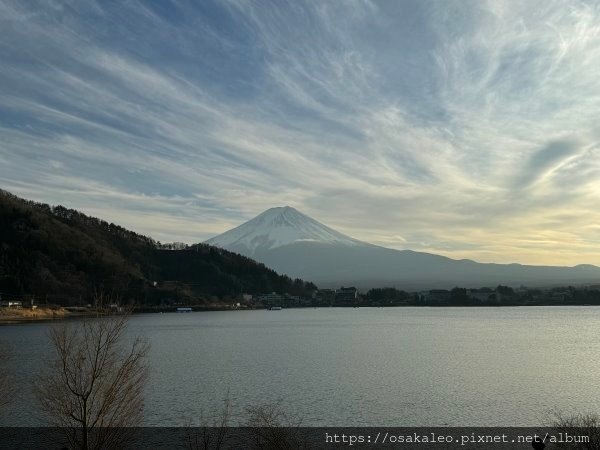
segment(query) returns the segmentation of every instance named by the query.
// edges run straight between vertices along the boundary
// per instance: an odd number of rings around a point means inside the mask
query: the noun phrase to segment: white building
[[[0,303],[0,307],[13,308],[22,308],[22,302],[20,301],[1,301]]]

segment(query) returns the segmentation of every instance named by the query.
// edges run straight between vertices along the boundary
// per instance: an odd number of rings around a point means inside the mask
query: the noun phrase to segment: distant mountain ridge
[[[451,288],[456,286],[475,287],[500,284],[537,286],[563,284],[600,283],[600,267],[584,264],[573,267],[482,263],[469,260],[456,260],[438,255],[408,250],[397,250],[381,247],[354,239],[341,233],[290,207],[280,207],[269,209],[241,225],[210,239],[206,243],[248,256],[287,276],[313,280],[320,285],[333,287],[345,284],[354,284],[364,288],[394,286],[405,289]]]

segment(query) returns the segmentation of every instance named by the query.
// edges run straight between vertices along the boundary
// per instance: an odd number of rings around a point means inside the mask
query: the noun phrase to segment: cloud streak
[[[600,175],[598,112],[600,108],[600,7],[592,2],[387,2],[353,1],[342,4],[279,2],[268,8],[249,1],[108,4],[104,2],[42,1],[28,3],[0,0],[0,184],[17,194],[55,204],[64,203],[166,241],[198,242],[228,229],[270,207],[287,203],[356,238],[396,248],[408,248],[485,261],[561,264],[600,263],[599,219]]]

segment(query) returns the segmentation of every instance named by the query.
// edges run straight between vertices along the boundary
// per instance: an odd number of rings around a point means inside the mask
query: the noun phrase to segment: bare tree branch
[[[224,447],[227,441],[228,429],[231,416],[231,403],[229,390],[223,403],[223,409],[219,415],[211,420],[206,419],[202,413],[196,426],[193,425],[192,420],[188,420],[187,427],[188,431],[186,435],[186,447],[190,450],[219,450]]]
[[[557,434],[561,432],[563,436],[569,435],[578,437],[585,436],[588,438],[587,442],[564,442],[555,444],[557,448],[579,449],[592,450],[600,449],[600,416],[595,413],[590,413],[586,414],[580,413],[570,414],[558,411],[552,411],[551,424]]]
[[[50,338],[56,353],[51,365],[37,380],[34,390],[42,410],[46,415],[50,425],[62,427],[71,446],[82,449],[111,448],[121,448],[131,433],[123,428],[140,425],[143,417],[143,392],[148,373],[146,362],[148,344],[140,338],[136,338],[127,350],[123,341],[129,314],[85,320],[76,324],[63,323],[51,329]]]
[[[311,448],[298,431],[301,424],[301,420],[297,418],[289,416],[282,407],[280,402],[272,404],[268,404],[257,406],[247,408],[248,418],[246,425],[250,430],[254,441],[250,444],[253,448],[264,449],[298,449]]]

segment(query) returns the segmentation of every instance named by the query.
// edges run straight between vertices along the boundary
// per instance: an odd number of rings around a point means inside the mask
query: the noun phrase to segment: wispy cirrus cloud
[[[409,248],[486,261],[561,264],[600,263],[600,214],[593,208],[600,198],[599,126],[600,96],[600,8],[595,2],[518,2],[514,1],[430,2],[279,2],[268,7],[252,1],[153,3],[131,1],[123,3],[60,1],[23,2],[0,0],[0,185],[20,195],[52,203],[63,203],[164,240],[202,241],[268,208],[287,203],[357,238],[397,248]]]

